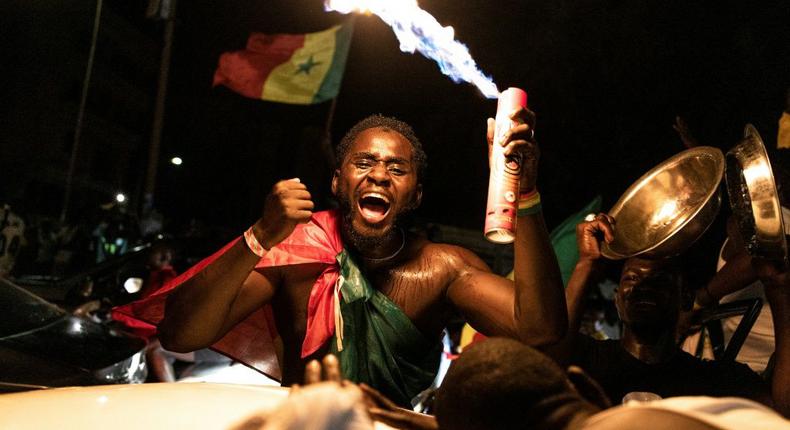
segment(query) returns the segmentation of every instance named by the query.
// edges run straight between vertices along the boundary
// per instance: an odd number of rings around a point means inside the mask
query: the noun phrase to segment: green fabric
[[[340,87],[345,68],[348,53],[353,33],[354,20],[352,18],[345,23],[337,32],[335,36],[335,48],[331,65],[320,87],[313,98],[313,103],[319,103],[337,97]]]
[[[561,273],[563,283],[566,287],[571,275],[579,258],[578,248],[576,242],[576,227],[584,218],[588,213],[600,213],[602,202],[601,196],[597,196],[579,212],[573,214],[567,218],[550,233],[550,240],[558,261]]]
[[[336,257],[340,267],[342,283],[341,313],[343,318],[343,351],[337,351],[337,341],[334,337],[330,343],[331,352],[339,357],[344,378],[357,382],[364,382],[375,388],[401,406],[410,406],[410,400],[430,385],[436,376],[442,349],[441,342],[429,342],[398,306],[387,298],[384,294],[373,288],[360,271],[350,254],[344,250]]]

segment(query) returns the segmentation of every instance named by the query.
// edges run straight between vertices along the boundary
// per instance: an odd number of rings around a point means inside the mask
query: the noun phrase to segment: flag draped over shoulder
[[[353,29],[352,20],[345,23],[320,32],[303,34],[275,34],[251,33],[244,50],[224,53],[220,56],[219,63],[213,79],[213,85],[223,85],[246,97],[290,104],[311,104],[318,103],[337,97],[344,70]]]
[[[314,284],[310,294],[307,312],[307,330],[302,347],[302,357],[313,354],[335,334],[335,298],[340,296],[338,280],[341,268],[336,257],[343,249],[339,231],[339,216],[337,211],[324,211],[315,213],[308,224],[299,224],[290,236],[270,250],[256,265],[256,269],[312,263],[324,263],[326,267]],[[211,347],[275,379],[280,379],[281,373],[276,356],[275,341],[278,337],[270,304],[252,313]],[[237,238],[212,255],[206,258],[179,276],[169,281],[157,291],[145,298],[113,309],[113,318],[144,335],[156,335],[155,327],[164,317],[167,297],[180,285],[193,277],[226,252],[241,239]]]
[[[438,368],[441,344],[427,339],[397,305],[370,284],[352,256],[343,246],[340,231],[340,213],[335,210],[315,212],[308,223],[298,225],[290,236],[269,250],[255,266],[257,271],[270,267],[295,266],[320,262],[324,268],[311,289],[306,311],[306,331],[301,350],[302,359],[315,354],[325,345],[339,358],[345,377],[356,382],[364,382],[375,386],[399,405],[406,406],[411,398],[431,384]],[[267,305],[255,311],[225,334],[212,348],[276,379],[280,379],[281,374],[275,348],[278,337],[272,307]],[[155,326],[164,318],[167,297],[178,287],[200,272],[242,239],[238,238],[143,299],[113,309],[113,318],[131,328],[147,330],[148,335],[156,335]]]

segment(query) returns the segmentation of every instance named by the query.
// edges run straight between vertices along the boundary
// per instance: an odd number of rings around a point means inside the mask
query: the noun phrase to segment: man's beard
[[[407,224],[411,214],[416,207],[416,202],[412,202],[394,215],[393,222],[388,226],[378,231],[377,234],[365,234],[354,229],[353,222],[356,210],[352,206],[350,196],[342,190],[338,190],[337,197],[342,217],[342,224],[341,233],[344,243],[353,249],[364,253],[368,253],[387,244],[399,236],[398,229],[403,227]],[[370,230],[378,230],[371,227]]]

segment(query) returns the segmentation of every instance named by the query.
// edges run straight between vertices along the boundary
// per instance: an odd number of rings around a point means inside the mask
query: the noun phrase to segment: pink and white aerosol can
[[[485,236],[490,242],[505,244],[514,242],[515,236],[515,222],[517,214],[517,203],[522,162],[520,155],[512,155],[505,158],[504,149],[500,143],[502,138],[515,124],[509,117],[512,112],[521,107],[527,107],[527,93],[521,89],[511,87],[501,93],[498,99],[494,139],[491,151],[489,184],[484,231]]]

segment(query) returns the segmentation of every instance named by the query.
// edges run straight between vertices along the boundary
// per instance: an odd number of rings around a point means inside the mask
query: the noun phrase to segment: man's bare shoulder
[[[431,264],[435,264],[459,271],[477,270],[490,271],[490,269],[484,261],[473,252],[460,246],[442,243],[434,243],[427,240],[420,244],[420,256]]]

